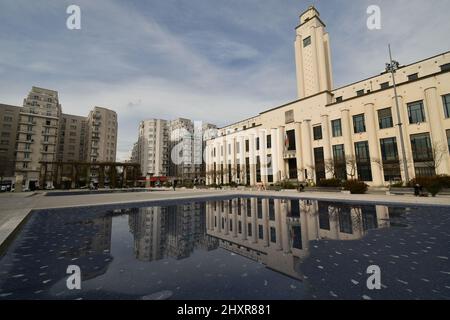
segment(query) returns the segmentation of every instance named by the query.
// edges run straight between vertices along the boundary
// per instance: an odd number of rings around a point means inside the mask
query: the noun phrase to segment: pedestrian
[[[414,195],[417,197],[421,195],[421,186],[418,184],[417,183],[414,187]]]
[[[178,180],[174,180],[173,183],[173,191],[176,191],[177,181]]]

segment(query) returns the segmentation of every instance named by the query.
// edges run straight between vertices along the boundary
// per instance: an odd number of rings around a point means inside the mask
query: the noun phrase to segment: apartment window
[[[270,227],[270,240],[272,243],[276,243],[276,231],[275,227]]]
[[[30,157],[30,153],[24,153],[24,159],[29,159]]]
[[[31,134],[27,134],[26,136],[26,140],[29,141],[33,140],[32,139],[32,135]]]
[[[48,142],[49,140],[49,136],[44,136],[44,142]]]
[[[311,45],[311,38],[310,36],[304,39],[303,40],[303,47],[307,47],[307,46]]]
[[[450,118],[450,94],[449,94],[442,96],[444,109],[445,116],[446,118]]]
[[[386,108],[384,109],[378,110],[379,128],[382,129],[392,128],[393,126],[393,120],[392,115],[391,108]]]
[[[266,144],[267,143],[266,145],[267,149],[271,149],[272,148],[272,144],[271,137],[272,139],[271,135],[267,135],[267,140]]]
[[[245,148],[246,152],[249,152],[249,140],[245,140]]]
[[[27,131],[30,132],[33,130],[33,126],[29,125],[27,127]]]
[[[416,102],[410,103],[407,105],[408,111],[409,120],[410,124],[412,124],[421,123],[426,121],[423,103],[422,101],[418,101]]]
[[[341,119],[336,119],[338,120],[333,120],[331,121],[332,133],[333,137],[341,137],[342,135],[342,128]]]
[[[24,150],[30,150],[31,144],[26,143],[24,148],[26,149]]]
[[[415,74],[408,75],[408,81],[410,81],[417,80],[418,78],[418,73],[413,73]]]
[[[356,92],[357,96],[363,96],[365,92],[363,88],[362,90],[359,90]]]
[[[362,181],[372,181],[372,177],[369,148],[367,140],[362,142],[359,142],[355,143],[356,161],[357,168],[358,174],[358,179]]]
[[[28,168],[28,164],[29,163],[26,162],[22,163],[22,168],[24,168],[24,169]]]
[[[440,66],[441,67],[441,71],[450,71],[450,63],[445,64]]]
[[[321,140],[322,138],[322,127],[320,126],[317,126],[313,127],[313,134],[314,140]]]
[[[385,89],[389,88],[389,82],[383,82],[385,83],[381,83],[380,86],[381,89]]]
[[[10,133],[8,132],[2,132],[1,135],[1,137],[10,137]]]
[[[336,103],[339,103],[343,101],[343,97],[341,96],[337,97],[336,98]]]
[[[258,136],[256,139],[256,150],[259,151],[260,149],[260,140]]]
[[[294,111],[292,110],[290,110],[285,112],[285,122],[286,124],[294,122]]]
[[[359,115],[357,115],[353,116],[354,131],[355,135],[357,133],[362,133],[366,132],[365,121],[364,113]]]
[[[4,116],[4,121],[7,122],[12,122],[13,118],[10,116]]]

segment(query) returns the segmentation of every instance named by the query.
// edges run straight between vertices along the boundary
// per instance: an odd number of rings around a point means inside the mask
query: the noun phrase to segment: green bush
[[[339,179],[321,179],[317,185],[319,187],[341,187],[342,185],[342,181]]]
[[[364,194],[366,193],[368,189],[368,185],[361,181],[355,180],[349,180],[343,183],[344,190],[350,191],[352,195],[353,194]]]
[[[450,176],[444,175],[438,175],[440,176],[424,177],[418,177],[409,181],[408,185],[409,187],[413,187],[417,184],[418,184],[423,187],[434,197],[444,188],[450,188]]]
[[[426,187],[426,190],[434,197],[441,191],[443,187],[442,186],[441,182],[438,179]]]
[[[396,183],[390,185],[391,188],[402,188],[404,184],[401,180],[400,182],[396,182]]]
[[[283,189],[289,189],[287,190],[297,189],[297,184],[294,183],[288,180],[284,180],[276,184],[275,186],[280,188]]]

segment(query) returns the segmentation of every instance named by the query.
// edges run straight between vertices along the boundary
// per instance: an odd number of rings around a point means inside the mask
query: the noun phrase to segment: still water
[[[231,198],[200,202],[170,202],[148,205],[78,208],[35,211],[14,240],[0,254],[0,299],[291,299],[450,299],[450,209],[445,207],[401,207],[302,200],[258,198]],[[377,265],[381,271],[381,290],[368,290],[366,283],[368,278],[367,267]],[[67,269],[69,265],[79,266],[81,271],[81,290],[69,290],[66,283],[69,276]]]

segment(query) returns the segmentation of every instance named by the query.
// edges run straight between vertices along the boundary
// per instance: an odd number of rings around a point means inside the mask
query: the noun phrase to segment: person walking
[[[176,191],[177,181],[178,180],[174,180],[173,183],[173,191]]]

